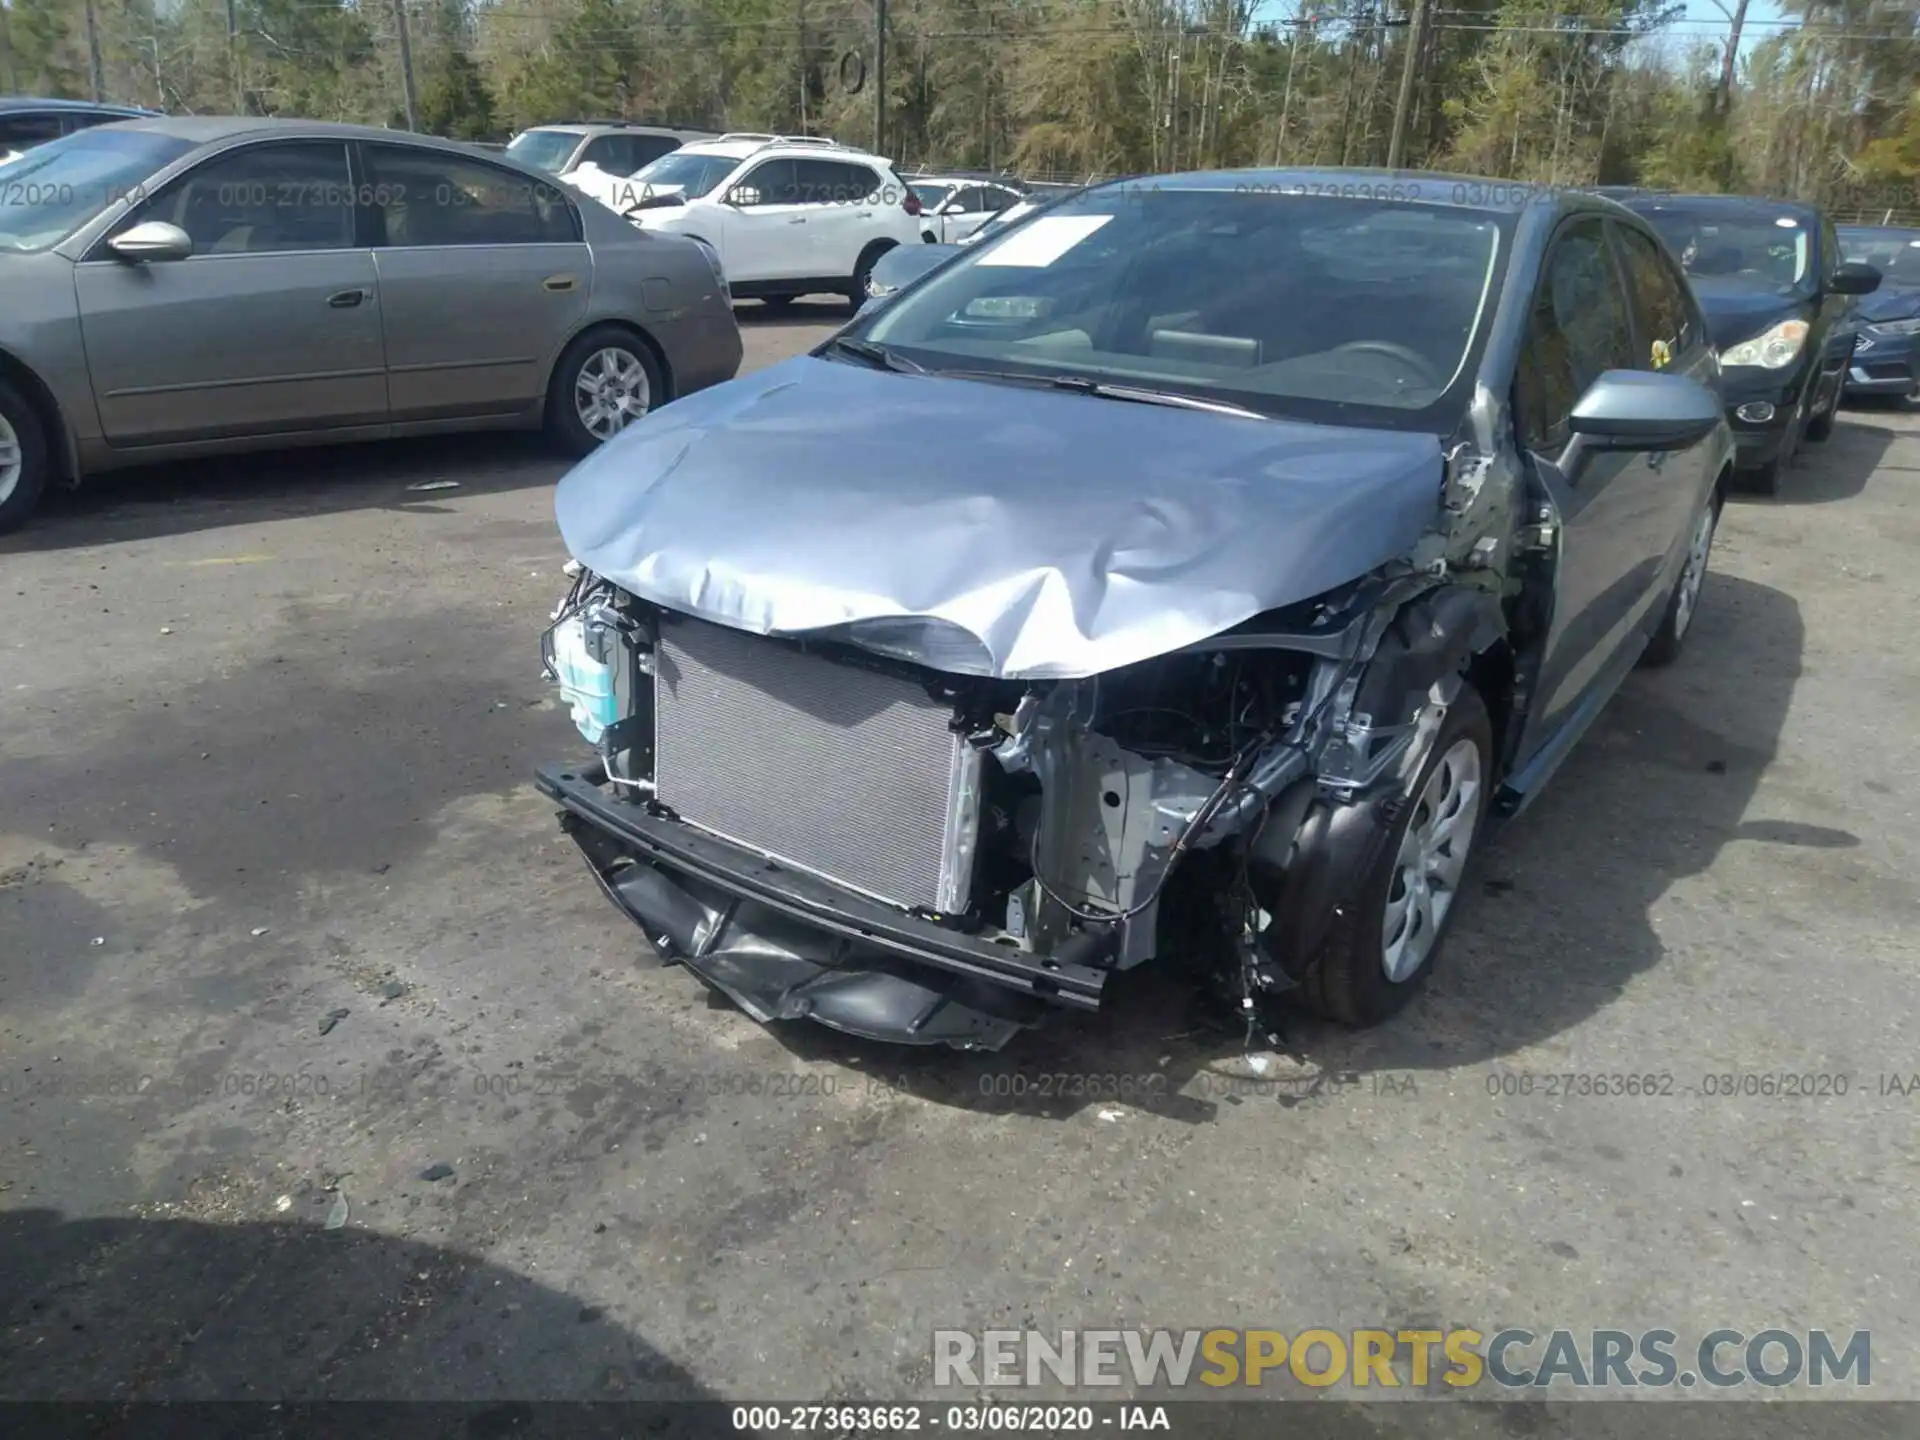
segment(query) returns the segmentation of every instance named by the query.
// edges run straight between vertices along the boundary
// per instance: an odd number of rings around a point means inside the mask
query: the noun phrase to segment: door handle
[[[351,308],[360,305],[366,296],[366,291],[359,289],[354,289],[335,293],[328,298],[328,305],[333,308]]]
[[[549,277],[543,281],[544,288],[551,292],[565,292],[570,291],[574,288],[576,281],[573,275],[557,275]]]

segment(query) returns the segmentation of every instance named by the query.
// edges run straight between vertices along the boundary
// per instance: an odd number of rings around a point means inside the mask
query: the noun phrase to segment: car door
[[[796,278],[806,273],[807,237],[805,230],[815,208],[801,203],[798,178],[791,157],[769,158],[750,168],[722,194],[727,203],[721,227],[722,262],[729,280],[737,284]]]
[[[1640,640],[1634,628],[1648,601],[1648,539],[1667,484],[1637,452],[1595,453],[1572,482],[1554,464],[1570,437],[1570,413],[1592,383],[1608,370],[1635,368],[1634,337],[1625,287],[1601,217],[1581,215],[1562,224],[1545,255],[1530,308],[1514,385],[1515,439],[1530,458],[1554,516],[1558,548],[1554,606],[1536,689],[1537,698],[1519,759],[1522,765],[1588,702],[1604,698]]]
[[[1683,278],[1653,235],[1632,225],[1610,221],[1626,277],[1635,330],[1636,369],[1685,375],[1710,389],[1717,389],[1717,370],[1705,326]],[[1649,572],[1641,609],[1644,617],[1664,595],[1667,582],[1683,559],[1699,504],[1714,484],[1717,456],[1710,437],[1684,450],[1646,454],[1645,463],[1654,475],[1665,478],[1665,486],[1650,495],[1646,541]]]
[[[809,277],[838,281],[854,275],[860,254],[871,237],[882,181],[871,168],[845,161],[801,158],[796,160],[801,196],[808,209],[808,265],[801,273]]]
[[[362,144],[362,196],[370,200],[392,419],[395,424],[522,414],[542,401],[557,352],[583,321],[592,283],[591,257],[576,212],[559,185],[478,158],[400,142]]]
[[[221,151],[158,191],[117,226],[115,234],[149,220],[177,224],[193,241],[194,253],[185,259],[128,263],[115,257],[102,240],[74,269],[85,352],[104,436],[115,447],[129,447],[385,425],[387,399],[380,302],[371,252],[357,238],[347,147],[342,141],[313,139],[251,143]]]
[[[1011,193],[992,186],[970,186],[962,189],[942,211],[942,243],[953,244],[973,233],[1016,198]]]

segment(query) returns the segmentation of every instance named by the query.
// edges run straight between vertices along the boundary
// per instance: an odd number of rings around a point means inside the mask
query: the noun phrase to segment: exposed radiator
[[[978,753],[948,727],[952,711],[909,680],[827,660],[777,642],[698,620],[664,623],[656,663],[656,797],[689,823],[785,863],[898,905],[955,913],[966,905],[978,811]]]

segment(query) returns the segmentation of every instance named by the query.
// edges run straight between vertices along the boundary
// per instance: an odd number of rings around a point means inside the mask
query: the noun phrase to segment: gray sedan
[[[602,207],[573,198],[541,172],[450,142],[371,128],[251,118],[163,117],[97,127],[44,144],[0,168],[0,531],[25,521],[48,485],[127,464],[228,451],[471,429],[546,428],[564,450],[582,455],[664,401],[732,378],[743,353],[725,282],[711,253],[693,241],[644,233]]]

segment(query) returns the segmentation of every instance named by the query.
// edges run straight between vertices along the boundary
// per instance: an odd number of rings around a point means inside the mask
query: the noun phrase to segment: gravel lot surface
[[[1687,656],[1671,671],[1635,676],[1535,810],[1500,837],[1428,995],[1394,1025],[1359,1037],[1301,1021],[1252,1084],[1235,1040],[1193,1031],[1171,981],[1137,976],[1107,1015],[1063,1020],[997,1057],[901,1056],[806,1027],[771,1033],[673,971],[642,967],[640,935],[602,898],[529,773],[579,746],[539,675],[535,638],[564,584],[550,492],[563,467],[531,439],[475,437],[171,467],[102,478],[0,545],[0,1074],[0,1395],[166,1398],[241,1396],[888,1398],[929,1395],[934,1328],[1117,1326],[1672,1328],[1686,1347],[1714,1328],[1872,1330],[1874,1394],[1920,1399],[1914,1039],[1920,829],[1913,718],[1920,710],[1920,423],[1900,411],[1857,409],[1802,460],[1782,499],[1729,507]],[[752,368],[812,345],[843,312],[823,305],[745,324]],[[1553,1434],[1430,1416],[1352,1434]],[[1664,1096],[1593,1094],[1583,1076],[1655,1076]]]

